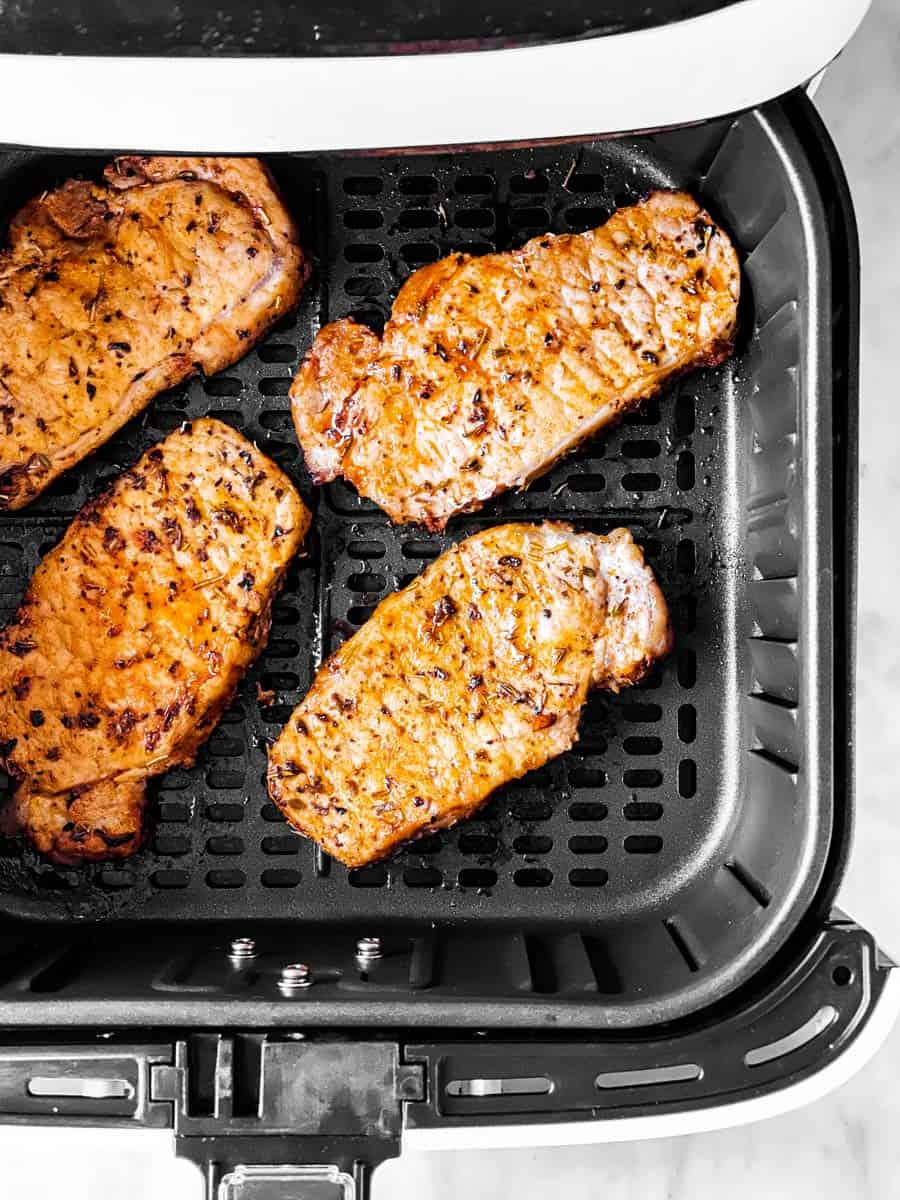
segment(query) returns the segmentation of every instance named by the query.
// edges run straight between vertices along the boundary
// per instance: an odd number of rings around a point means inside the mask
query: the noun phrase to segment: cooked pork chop
[[[657,192],[641,203],[617,211],[604,226],[584,234],[538,237],[517,251],[474,258],[458,253],[415,272],[401,288],[382,338],[348,319],[321,330],[291,388],[295,427],[313,477],[323,483],[342,475],[399,523],[414,522],[439,530],[454,513],[475,509],[500,491],[525,485],[579,443],[688,368],[719,363],[730,353],[739,297],[739,266],[731,241],[689,194]]]
[[[0,760],[16,782],[17,813],[21,825],[37,849],[61,861],[120,857],[134,852],[141,840],[146,780],[176,765],[190,765],[267,636],[272,601],[288,562],[302,541],[311,518],[288,479],[246,439],[221,422],[200,419],[169,436],[81,511],[58,546],[40,563],[14,620],[0,634]]]
[[[296,242],[296,231],[265,168],[253,159],[125,157],[107,166],[105,186],[74,179],[28,203],[11,222],[9,249],[0,254],[0,508],[19,508],[107,439],[159,393],[199,371],[210,374],[239,359],[275,320],[295,304],[309,269]]]
[[[327,660],[270,753],[269,793],[291,824],[351,868],[377,860],[411,838],[451,825],[476,811],[495,789],[567,750],[575,742],[580,711],[591,685],[615,691],[637,680],[671,645],[667,605],[640,551],[624,528],[604,536],[575,532],[566,524],[509,524],[478,533],[446,552],[406,588],[384,599],[368,622]]]

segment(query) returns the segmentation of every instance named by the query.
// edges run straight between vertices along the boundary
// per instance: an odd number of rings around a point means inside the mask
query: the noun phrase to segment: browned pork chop
[[[264,644],[269,629],[271,604],[287,565],[303,539],[311,518],[286,476],[243,437],[219,421],[203,419],[172,434],[81,511],[61,541],[39,565],[15,618],[0,634],[0,762],[15,779],[18,820],[36,848],[61,861],[118,857],[132,853],[141,841],[146,781],[175,765],[189,765],[229,701],[243,673]]]
[[[739,296],[739,266],[731,241],[690,195],[659,191],[640,204],[618,210],[604,226],[584,234],[537,237],[518,251],[474,258],[458,253],[414,273],[401,289],[382,337],[348,319],[325,327],[317,337],[291,389],[296,430],[315,480],[325,482],[342,475],[399,523],[414,522],[439,530],[453,514],[477,508],[499,491],[524,486],[561,456],[687,368],[720,362],[730,353]]]
[[[357,867],[382,857],[407,840],[449,825],[475,812],[495,789],[567,750],[576,739],[580,712],[591,685],[616,690],[637,680],[670,647],[671,635],[666,603],[632,536],[622,528],[605,537],[573,531],[567,524],[508,524],[479,533],[447,551],[408,587],[384,599],[366,625],[328,659],[270,753],[269,792],[291,823],[347,866]]]
[[[240,358],[268,327],[295,304],[309,269],[296,242],[296,231],[266,169],[254,159],[139,157],[119,158],[107,168],[105,186],[73,179],[27,204],[12,221],[9,248],[0,254],[0,508],[19,508],[106,440],[159,393],[201,370],[209,375]]]

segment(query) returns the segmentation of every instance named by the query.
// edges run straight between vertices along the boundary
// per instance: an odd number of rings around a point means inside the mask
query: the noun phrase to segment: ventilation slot
[[[701,1079],[703,1074],[702,1068],[697,1064],[690,1063],[670,1066],[602,1073],[595,1078],[594,1085],[598,1090],[607,1090],[691,1082]]]
[[[35,1076],[26,1083],[27,1094],[34,1097],[65,1098],[77,1098],[98,1100],[111,1099],[131,1099],[135,1096],[134,1086],[128,1081],[123,1079]]]
[[[780,1039],[748,1051],[744,1056],[744,1062],[747,1067],[756,1067],[783,1057],[802,1048],[818,1037],[831,1026],[839,1012],[831,1005],[823,1005],[809,1020],[791,1033]]]
[[[539,1075],[538,1077],[515,1077],[500,1079],[479,1078],[460,1080],[451,1080],[446,1084],[445,1091],[448,1096],[472,1098],[479,1098],[512,1095],[540,1095],[549,1094],[553,1087],[552,1080]]]

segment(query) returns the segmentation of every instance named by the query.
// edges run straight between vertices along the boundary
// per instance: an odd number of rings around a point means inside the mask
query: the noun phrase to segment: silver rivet
[[[245,964],[256,958],[256,943],[254,939],[245,937],[232,939],[228,956],[230,961],[233,965],[238,966]]]
[[[302,963],[295,963],[283,966],[278,984],[280,990],[284,993],[289,994],[297,990],[309,987],[313,984],[312,971],[308,964]]]
[[[364,937],[357,940],[356,948],[356,957],[358,966],[365,968],[373,965],[383,957],[382,940],[378,937]]]

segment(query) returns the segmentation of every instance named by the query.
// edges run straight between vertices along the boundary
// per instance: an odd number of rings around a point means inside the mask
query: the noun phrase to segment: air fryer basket
[[[835,790],[835,750],[848,736],[834,674],[833,488],[844,485],[832,458],[831,251],[825,207],[802,140],[782,104],[690,129],[579,144],[371,157],[283,156],[270,161],[318,268],[302,302],[250,355],[222,374],[176,388],[24,512],[0,516],[0,616],[9,616],[34,565],[96,488],[182,421],[210,412],[243,430],[294,477],[316,514],[308,555],[296,561],[275,610],[270,643],[192,770],[171,771],[154,787],[154,832],[146,848],[125,864],[66,869],[48,864],[8,837],[0,850],[0,901],[7,942],[0,968],[0,1015],[6,1023],[94,1022],[281,1024],[296,1021],[350,1025],[378,1020],[482,1026],[635,1027],[675,1019],[721,1000],[769,962],[836,876],[849,802],[843,778]],[[687,188],[702,198],[742,251],[744,292],[737,352],[722,368],[692,374],[565,460],[523,494],[503,496],[477,515],[453,521],[445,538],[399,528],[341,483],[312,489],[291,427],[287,391],[292,371],[320,325],[349,313],[378,326],[407,273],[449,251],[507,249],[544,230],[583,231],[656,187]],[[498,794],[474,819],[414,845],[385,863],[350,873],[292,834],[264,792],[265,754],[324,655],[451,541],[501,520],[548,518],[599,531],[626,524],[641,542],[672,605],[677,651],[648,680],[619,696],[592,696],[574,750]],[[105,158],[10,151],[0,159],[5,210],[73,172],[96,173]],[[282,964],[302,956],[318,981],[301,995],[285,999],[275,985]],[[371,979],[352,967],[355,938],[382,935],[389,955]],[[226,958],[231,936],[255,935],[261,951],[251,972],[236,973]],[[258,687],[276,693],[270,707],[258,700]]]

